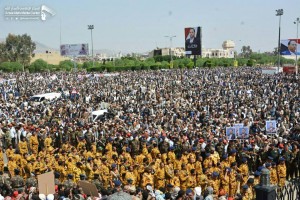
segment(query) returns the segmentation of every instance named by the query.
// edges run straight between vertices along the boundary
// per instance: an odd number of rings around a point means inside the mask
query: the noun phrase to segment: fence
[[[276,196],[276,200],[299,200],[300,198],[300,177],[298,177],[296,178],[291,180],[286,184],[284,188],[280,189],[280,188],[277,189]]]

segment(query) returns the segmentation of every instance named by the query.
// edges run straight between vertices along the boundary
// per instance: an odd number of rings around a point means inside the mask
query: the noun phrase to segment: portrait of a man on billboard
[[[187,55],[201,55],[201,28],[199,27],[191,27],[189,28],[185,28],[185,50]]]
[[[281,42],[280,53],[282,55],[300,55],[300,44],[297,43],[300,42],[296,39],[290,39],[286,40],[282,40]]]

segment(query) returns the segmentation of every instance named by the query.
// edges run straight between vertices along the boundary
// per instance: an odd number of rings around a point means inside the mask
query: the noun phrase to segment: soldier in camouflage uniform
[[[33,187],[37,187],[37,180],[34,173],[31,173],[31,177],[27,179],[25,184],[27,188]]]
[[[86,180],[86,176],[84,174],[80,174],[80,181],[85,181]]]
[[[62,184],[67,188],[65,189],[69,189],[73,188],[73,187],[75,184],[73,181],[74,176],[71,174],[69,174],[67,175],[68,179]]]
[[[138,154],[140,150],[140,140],[139,142],[138,137],[134,137],[134,139],[131,144],[132,146],[132,154],[134,155],[138,155]]]
[[[94,183],[98,191],[101,191],[103,188],[103,183],[99,180],[100,176],[98,173],[94,173],[94,179],[92,181],[93,185]]]
[[[14,190],[23,190],[25,184],[24,183],[24,179],[18,174],[20,174],[20,170],[18,169],[14,169],[15,177],[14,175],[11,179],[11,185]]]
[[[11,189],[11,185],[10,178],[5,176],[1,170],[0,172],[0,187],[3,191],[5,189],[9,190]]]
[[[60,185],[61,184],[60,177],[60,173],[59,172],[55,172],[54,175],[55,179],[54,182],[55,180],[55,185]]]

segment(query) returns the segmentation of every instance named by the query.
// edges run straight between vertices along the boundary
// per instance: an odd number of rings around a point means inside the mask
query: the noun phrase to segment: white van
[[[105,113],[108,113],[108,110],[106,109],[102,109],[104,110],[100,110],[94,111],[92,112],[92,116],[93,122],[94,122],[102,116],[104,116]]]
[[[51,100],[57,99],[61,97],[61,93],[44,93],[46,94],[41,94],[32,96],[30,99],[30,101],[37,102],[41,102],[45,100],[53,101]]]

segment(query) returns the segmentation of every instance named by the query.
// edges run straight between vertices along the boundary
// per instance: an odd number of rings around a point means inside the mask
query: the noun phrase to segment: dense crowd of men
[[[118,74],[87,74],[83,72],[72,73],[10,74],[1,74],[0,125],[1,148],[5,154],[0,154],[0,199],[119,199],[203,199],[207,200],[218,199],[241,199],[246,200],[255,199],[255,187],[259,182],[261,173],[265,169],[270,170],[270,184],[283,188],[287,181],[299,176],[300,169],[299,164],[300,160],[299,91],[299,81],[297,76],[279,73],[275,75],[262,74],[260,68],[227,68],[126,72]],[[55,194],[39,194],[37,176],[50,171],[55,172]],[[237,138],[231,139],[226,136],[226,128],[240,123],[249,128],[249,137],[241,139]],[[77,184],[80,180],[95,184],[100,197],[90,197]],[[55,100],[38,102],[29,100],[31,96],[51,92],[61,93],[61,97]],[[276,133],[267,135],[265,121],[276,120]],[[106,114],[95,120],[91,112],[103,109],[103,105],[109,110]]]

